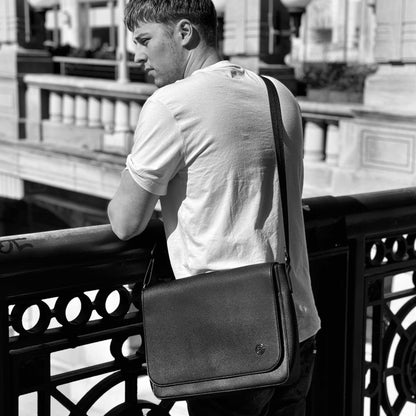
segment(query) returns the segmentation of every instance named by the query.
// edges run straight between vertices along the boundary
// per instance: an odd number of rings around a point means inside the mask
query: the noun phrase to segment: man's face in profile
[[[186,58],[181,43],[181,37],[176,26],[159,23],[140,23],[133,32],[133,40],[135,48],[134,62],[140,64],[146,72],[154,78],[156,86],[161,87],[175,82],[183,78]]]

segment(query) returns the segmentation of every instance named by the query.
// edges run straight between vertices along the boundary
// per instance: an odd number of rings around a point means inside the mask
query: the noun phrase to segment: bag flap
[[[146,354],[148,373],[152,382],[158,385],[170,385],[259,373],[270,371],[278,366],[282,358],[282,349],[281,318],[276,298],[278,292],[274,275],[273,264],[260,264],[227,271],[215,272],[170,282],[145,289],[143,293],[144,326]]]

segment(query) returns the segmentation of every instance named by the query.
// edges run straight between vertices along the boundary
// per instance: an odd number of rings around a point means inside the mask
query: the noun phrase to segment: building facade
[[[141,107],[155,87],[149,82],[130,82],[127,75],[134,72],[128,62],[130,36],[126,32],[121,20],[123,1],[73,0],[6,0],[1,4],[0,61],[1,112],[0,123],[0,196],[14,200],[30,200],[44,209],[50,205],[59,218],[69,219],[72,226],[105,221],[104,206],[116,188]],[[326,104],[299,97],[304,119],[305,141],[305,197],[325,193],[338,195],[354,192],[412,185],[414,181],[414,128],[412,119],[415,106],[415,4],[409,0],[401,0],[393,5],[387,0],[312,0],[303,14],[298,38],[295,34],[288,8],[278,0],[237,0],[217,3],[223,30],[221,35],[223,52],[229,58],[261,73],[276,76],[296,91],[295,73],[308,61],[378,62],[379,70],[367,79],[362,102],[353,104],[337,102],[337,97],[329,96]],[[45,47],[51,43],[69,44],[72,49],[92,48],[96,34],[105,33],[103,45],[113,52],[113,59],[92,59],[51,55]],[[65,76],[65,69],[84,65],[94,68],[111,68],[114,80],[99,79],[96,73],[83,76]],[[81,217],[61,214],[69,209],[67,201],[73,199],[73,206]],[[391,141],[394,132],[399,132],[397,140]],[[379,129],[384,120],[389,120],[384,129]]]

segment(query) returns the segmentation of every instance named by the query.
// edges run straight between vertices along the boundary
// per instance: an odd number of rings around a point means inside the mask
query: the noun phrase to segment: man
[[[135,61],[153,76],[158,89],[147,101],[142,110],[135,135],[135,142],[126,164],[119,187],[108,208],[109,217],[114,231],[121,239],[128,239],[142,232],[150,218],[156,203],[160,197],[170,259],[176,279],[209,271],[229,269],[250,264],[284,260],[283,225],[278,201],[279,189],[268,98],[265,85],[259,76],[227,61],[222,61],[216,49],[216,12],[211,0],[130,0],[126,8],[125,21],[135,44]],[[314,360],[313,339],[320,325],[311,290],[301,204],[303,174],[301,117],[296,100],[282,84],[274,80],[281,101],[285,135],[282,139],[285,145],[291,236],[292,277],[301,345],[302,376],[292,387],[259,389],[215,398],[188,400],[188,407],[190,416],[245,415],[303,415]]]

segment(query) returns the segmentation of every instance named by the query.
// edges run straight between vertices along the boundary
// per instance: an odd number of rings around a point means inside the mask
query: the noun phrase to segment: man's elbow
[[[141,233],[144,229],[145,228],[139,225],[134,227],[126,225],[127,224],[120,224],[116,222],[112,222],[110,219],[110,225],[111,223],[112,230],[117,237],[121,240],[125,241],[129,240],[134,237]]]
[[[139,234],[143,231],[145,227],[139,222],[135,221],[132,219],[127,219],[122,216],[116,214],[111,210],[111,206],[109,206],[108,211],[108,215],[110,222],[112,230],[117,237],[121,240],[125,241],[129,240]]]
[[[113,233],[117,236],[120,240],[125,241],[129,240],[138,234],[138,233],[118,227],[111,223]]]

